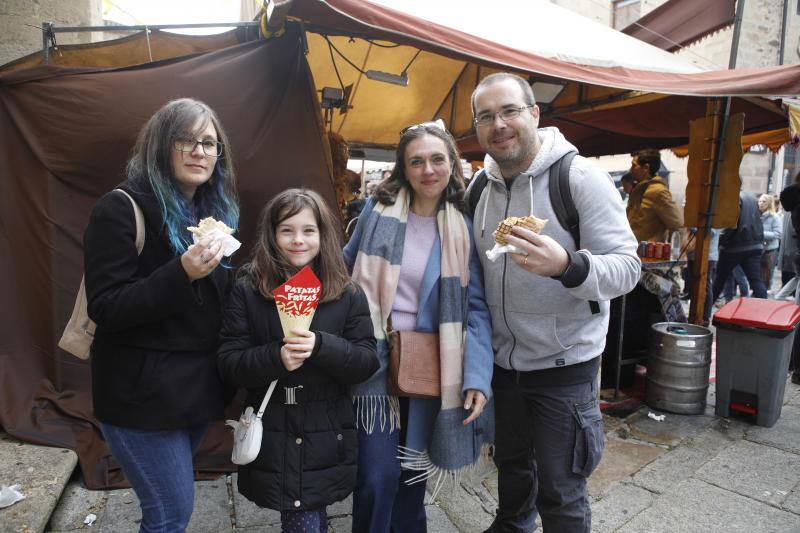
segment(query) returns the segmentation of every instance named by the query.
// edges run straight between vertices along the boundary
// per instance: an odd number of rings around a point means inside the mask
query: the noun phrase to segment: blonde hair
[[[777,213],[775,203],[774,197],[766,193],[759,196],[758,200],[766,199],[767,207],[764,213],[769,213],[774,215]]]

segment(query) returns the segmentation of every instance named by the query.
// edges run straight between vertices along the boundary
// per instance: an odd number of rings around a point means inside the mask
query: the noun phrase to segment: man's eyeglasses
[[[526,109],[534,107],[534,105],[528,105],[521,107],[517,107],[505,108],[500,111],[495,113],[489,112],[479,113],[474,119],[475,126],[487,126],[493,123],[495,116],[499,116],[504,123],[515,119],[520,116],[521,112]]]
[[[196,147],[199,143],[205,156],[214,157],[222,157],[223,151],[223,143],[209,139],[203,140],[197,140],[190,138],[179,138],[174,141],[174,149],[181,152],[190,153],[194,151]]]
[[[409,126],[401,130],[400,133],[401,136],[410,131],[420,128],[431,127],[439,129],[444,132],[446,132],[445,122],[441,119],[436,119],[438,120],[425,122],[418,124]]]

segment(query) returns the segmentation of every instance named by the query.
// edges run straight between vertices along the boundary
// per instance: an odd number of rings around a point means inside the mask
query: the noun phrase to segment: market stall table
[[[665,288],[674,283],[665,276],[658,276],[658,273],[668,273],[676,267],[686,266],[686,260],[655,260],[642,258],[642,277],[631,293],[612,299],[610,305],[609,325],[603,357],[601,375],[601,386],[605,388],[613,384],[614,390],[614,399],[618,398],[622,379],[622,367],[630,365],[632,375],[633,365],[647,359],[647,346],[650,332],[649,328],[652,323],[664,321],[668,318],[664,314],[659,301],[658,317],[651,320],[651,312],[656,310],[652,300],[658,300],[651,289],[642,285],[647,273],[662,280]],[[626,323],[626,314],[630,319],[630,314],[625,312],[629,302],[629,296],[633,299],[634,305],[643,312],[637,313],[634,319],[639,322],[647,322],[646,327],[627,327],[629,335],[639,329],[642,336],[637,343],[628,342],[628,349],[624,346]]]

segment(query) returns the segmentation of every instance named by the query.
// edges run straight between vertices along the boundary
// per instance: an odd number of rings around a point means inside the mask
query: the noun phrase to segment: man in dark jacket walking
[[[791,223],[794,230],[795,238],[800,240],[800,172],[794,178],[793,182],[782,191],[780,195],[780,200],[783,207],[787,214],[791,213]],[[792,359],[791,363],[792,373],[791,379],[793,383],[800,384],[800,347],[796,341],[792,353]],[[794,252],[793,261],[795,274],[800,276],[800,249]],[[795,302],[800,302],[800,287],[795,291]],[[800,248],[800,242],[794,244]]]
[[[757,298],[767,298],[766,287],[760,275],[760,260],[763,250],[764,233],[760,215],[755,198],[740,191],[739,200],[740,212],[736,228],[724,230],[720,238],[720,252],[714,284],[714,302],[718,298],[724,287],[725,282],[737,265],[741,265],[752,289],[752,295]]]

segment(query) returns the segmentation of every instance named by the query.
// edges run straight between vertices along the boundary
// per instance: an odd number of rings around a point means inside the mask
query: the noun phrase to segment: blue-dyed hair
[[[214,111],[204,103],[189,97],[168,102],[151,117],[139,134],[126,170],[127,176],[134,183],[149,183],[157,199],[164,222],[164,232],[177,256],[182,254],[193,241],[187,227],[195,225],[200,219],[211,216],[234,229],[238,228],[239,208],[231,150],[227,135]],[[175,179],[171,159],[176,139],[185,137],[199,138],[210,122],[215,127],[218,141],[223,144],[222,156],[217,159],[210,179],[197,188],[191,202],[182,194]]]

